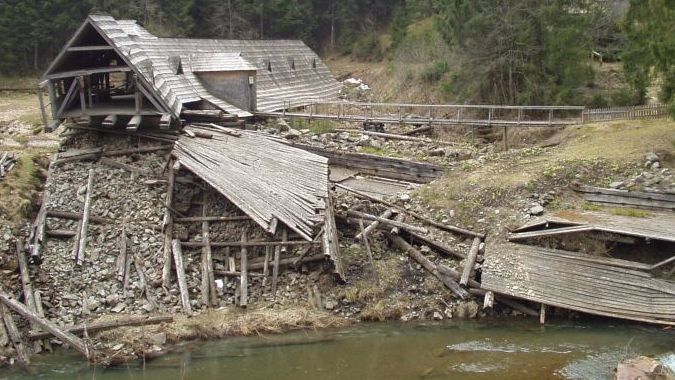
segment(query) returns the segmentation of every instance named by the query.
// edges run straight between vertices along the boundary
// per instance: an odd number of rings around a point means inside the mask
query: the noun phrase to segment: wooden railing
[[[662,119],[667,118],[669,114],[667,106],[662,104],[652,104],[650,105],[623,107],[600,108],[592,109],[584,109],[582,116],[583,122],[609,121],[618,120],[629,120]]]
[[[580,123],[584,107],[570,106],[512,106],[490,105],[446,105],[387,103],[336,102],[300,100],[292,101],[286,100],[282,111],[274,112],[257,113],[256,115],[266,117],[303,118],[313,120],[328,120],[373,123],[449,126],[461,125],[474,126],[516,127],[537,127],[562,126]]]

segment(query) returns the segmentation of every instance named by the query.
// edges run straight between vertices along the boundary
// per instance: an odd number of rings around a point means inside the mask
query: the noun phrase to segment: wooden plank
[[[88,46],[71,46],[67,48],[67,51],[72,52],[93,51],[114,50],[113,46],[107,45],[90,45]]]
[[[96,358],[96,352],[88,347],[86,343],[71,333],[62,331],[58,326],[46,319],[39,316],[31,311],[24,305],[16,300],[10,295],[1,290],[0,291],[0,300],[7,306],[37,326],[50,333],[57,338],[83,354],[87,359],[92,360]]]
[[[83,209],[83,214],[80,225],[81,224],[78,236],[78,248],[76,258],[76,265],[81,265],[84,258],[87,242],[88,228],[90,220],[90,215],[92,200],[94,181],[94,170],[90,169],[89,171],[85,201]]]
[[[175,264],[182,306],[184,311],[188,315],[192,315],[192,310],[189,298],[189,290],[186,281],[181,247],[180,240],[174,239],[172,242],[173,259]]]
[[[0,302],[0,314],[10,341],[11,341],[17,354],[17,357],[20,363],[24,365],[30,365],[30,357],[28,352],[24,344],[20,333],[17,327],[13,317],[7,308],[4,303]]]
[[[332,197],[330,191],[325,199],[326,206],[324,220],[325,221],[323,229],[323,243],[324,253],[331,261],[333,263],[334,271],[340,281],[345,280],[345,273],[340,254],[339,245],[339,237],[335,219]]]
[[[475,264],[479,250],[479,247],[481,242],[481,238],[474,238],[468,255],[465,264],[460,281],[460,285],[467,285]]]
[[[317,243],[312,241],[298,240],[294,240],[292,241],[283,242],[275,241],[268,241],[226,242],[211,242],[210,244],[212,248],[217,248],[232,247],[236,248],[245,247],[253,247],[282,246],[298,246],[317,245]],[[204,241],[190,241],[188,242],[181,242],[181,245],[185,247],[200,247],[204,246]]]
[[[102,123],[102,126],[105,127],[113,127],[117,124],[118,120],[118,116],[116,114],[112,114],[105,117]]]
[[[374,230],[380,225],[380,221],[376,220],[372,222],[364,229],[355,236],[355,239],[362,239],[362,237],[364,233],[369,234]],[[390,208],[386,210],[382,214],[378,216],[378,218],[387,219],[388,219],[393,215],[394,211],[394,210]]]
[[[395,227],[404,228],[410,231],[426,234],[428,233],[428,229],[396,221],[357,211],[349,210],[348,209],[347,214],[353,216],[363,219],[378,221],[383,224],[386,224]]]
[[[171,212],[175,182],[175,171],[173,163],[170,163],[168,169],[167,190],[165,198],[165,209],[163,225],[164,235],[164,259],[162,275],[163,286],[167,289],[170,288],[172,263],[172,250],[173,228],[173,216]]]
[[[81,213],[77,213],[60,210],[49,209],[47,212],[47,217],[54,218],[74,220],[81,220],[83,215]],[[117,222],[115,220],[92,215],[90,215],[89,219],[91,223],[109,224],[113,224]]]
[[[272,295],[276,295],[277,286],[278,282],[279,269],[280,263],[280,259],[281,247],[277,245],[274,248],[273,275],[272,273]]]

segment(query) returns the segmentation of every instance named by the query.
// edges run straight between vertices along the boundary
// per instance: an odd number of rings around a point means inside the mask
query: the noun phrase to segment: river
[[[646,355],[675,362],[675,331],[608,321],[593,323],[557,322],[541,327],[534,320],[504,319],[495,321],[459,321],[419,324],[384,323],[380,324],[362,324],[338,331],[298,332],[284,335],[234,339],[182,345],[173,353],[144,364],[136,363],[112,369],[96,369],[88,367],[77,355],[66,351],[35,357],[34,371],[31,375],[17,369],[0,371],[0,379],[89,380],[149,380],[264,379],[287,380],[322,379],[348,380],[357,379],[503,379],[608,379],[618,360],[627,356]]]

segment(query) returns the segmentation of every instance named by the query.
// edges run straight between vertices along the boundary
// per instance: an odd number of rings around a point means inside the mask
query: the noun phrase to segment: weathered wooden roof
[[[227,40],[160,38],[154,36],[135,22],[130,20],[117,20],[109,16],[92,15],[87,19],[118,51],[158,94],[169,110],[178,115],[185,103],[202,100],[206,91],[195,76],[176,73],[175,58],[179,56],[183,65],[195,56],[205,57],[227,53],[239,53],[240,57],[257,69],[257,106],[259,111],[268,112],[281,109],[285,100],[293,100],[296,104],[304,100],[335,100],[341,85],[333,77],[327,67],[309,47],[299,40]],[[244,117],[252,115],[221,100],[203,99],[228,112]],[[204,66],[214,63],[204,58]]]
[[[624,260],[590,256],[584,254],[516,244],[508,244],[496,247],[490,247],[482,268],[481,285],[483,289],[547,305],[598,315],[660,324],[675,325],[675,283],[665,280],[655,278],[648,271],[651,266]]]
[[[232,71],[256,71],[257,67],[252,64],[242,57],[240,53],[201,53],[197,54],[191,54],[187,56],[187,62],[184,63],[190,71],[197,72],[209,72]]]
[[[283,223],[306,239],[311,241],[316,223],[324,220],[325,201],[328,195],[328,159],[288,145],[278,139],[261,133],[250,131],[241,131],[239,137],[205,128],[188,126],[187,131],[199,131],[214,134],[212,139],[183,136],[176,142],[172,154],[179,160],[181,164],[208,183],[249,216],[268,232],[273,232],[277,221]]]
[[[584,212],[575,214],[569,213],[564,213],[552,216],[547,216],[535,219],[515,231],[509,236],[509,240],[520,240],[535,237],[594,231],[603,232],[675,243],[675,214],[650,212],[640,217],[635,217],[619,215],[613,215],[600,212]]]

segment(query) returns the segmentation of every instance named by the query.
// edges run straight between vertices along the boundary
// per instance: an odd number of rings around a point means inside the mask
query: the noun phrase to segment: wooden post
[[[504,150],[506,153],[509,149],[508,136],[508,128],[509,127],[505,126],[503,128],[503,136]]]
[[[371,248],[369,243],[366,229],[364,226],[363,219],[359,219],[359,223],[361,239],[367,254],[371,268],[372,268],[374,277],[377,285],[379,283],[379,276],[376,268],[374,264]]]
[[[50,106],[52,115],[52,119],[56,120],[57,118],[57,110],[58,112],[57,103],[57,98],[54,85],[52,81],[51,80],[47,80],[47,84],[49,96]]]
[[[9,311],[4,304],[0,301],[0,316],[2,320],[6,329],[9,339],[12,343],[16,351],[19,362],[25,365],[30,365],[30,358],[22,339],[13,317]]]
[[[86,83],[87,87],[86,89],[88,100],[89,108],[93,108],[93,101],[92,86],[91,75],[88,75],[86,78]]]
[[[484,309],[492,308],[494,304],[494,293],[491,291],[487,291],[484,296],[483,310]]]
[[[80,100],[81,110],[83,114],[85,113],[86,109],[86,105],[85,92],[84,94],[85,89],[85,85],[83,76],[79,76],[78,80],[79,82],[79,90]]]
[[[164,231],[164,261],[162,275],[163,286],[167,289],[170,287],[172,263],[172,250],[173,228],[173,217],[171,213],[171,209],[173,201],[173,195],[175,183],[175,165],[171,162],[168,169],[167,191],[165,199],[165,210],[163,227]]]
[[[93,190],[93,186],[94,170],[90,168],[87,185],[87,189],[84,206],[82,219],[81,220],[81,227],[78,238],[78,249],[76,259],[76,265],[80,266],[84,257],[87,242],[88,226],[89,224]]]
[[[545,324],[546,306],[545,304],[541,303],[540,308],[540,313],[539,320],[541,325],[543,325]]]
[[[281,250],[280,246],[276,246],[275,248],[274,246],[274,261],[273,266],[272,287],[272,291],[273,295],[276,295],[277,286],[279,269],[280,256],[280,252]]]
[[[269,261],[272,254],[273,247],[269,246],[268,246],[266,247],[265,248],[265,254],[263,270],[263,287],[266,287],[269,275]]]
[[[466,261],[460,280],[460,285],[467,285],[470,278],[471,273],[475,264],[479,250],[481,239],[477,237],[474,239],[468,255]]]
[[[172,242],[172,246],[173,256],[175,264],[181,298],[181,301],[184,312],[188,315],[192,314],[191,304],[189,298],[189,290],[186,282],[180,240],[175,238]]]
[[[365,228],[365,233],[368,234],[374,230],[380,225],[380,221],[379,220],[375,220],[366,227]],[[389,219],[393,214],[393,209],[389,208],[385,212],[378,216],[378,218],[387,219]],[[363,231],[358,233],[355,238],[357,239],[361,239],[364,233]]]
[[[247,307],[248,296],[247,292],[248,290],[248,270],[247,257],[248,253],[247,248],[244,244],[241,248],[240,261],[240,268],[241,272],[240,281],[240,299],[239,303],[240,307],[245,308]],[[243,231],[241,238],[241,242],[246,244],[247,240],[247,232]]]
[[[202,299],[204,304],[214,306],[217,304],[217,295],[215,287],[215,282],[213,270],[213,264],[212,251],[210,243],[210,227],[208,221],[202,221],[202,237],[204,244],[202,248],[202,284],[201,288],[202,294]],[[202,209],[202,216],[205,217],[208,215],[208,204],[209,199],[208,194],[204,190]]]
[[[44,128],[48,127],[47,117],[45,108],[44,99],[43,87],[38,87],[38,94],[37,92],[39,103],[41,120]]]
[[[7,333],[7,331],[5,327],[3,315],[2,311],[0,309],[0,348],[2,348],[6,346],[10,343],[10,339]],[[0,303],[0,307],[3,307],[2,303]]]
[[[50,321],[37,315],[31,311],[24,305],[16,300],[8,294],[1,290],[0,291],[0,300],[7,306],[22,316],[42,329],[50,333],[63,342],[74,348],[83,354],[86,358],[91,360],[96,357],[95,352],[87,347],[86,343],[71,333],[62,331],[59,327]]]

